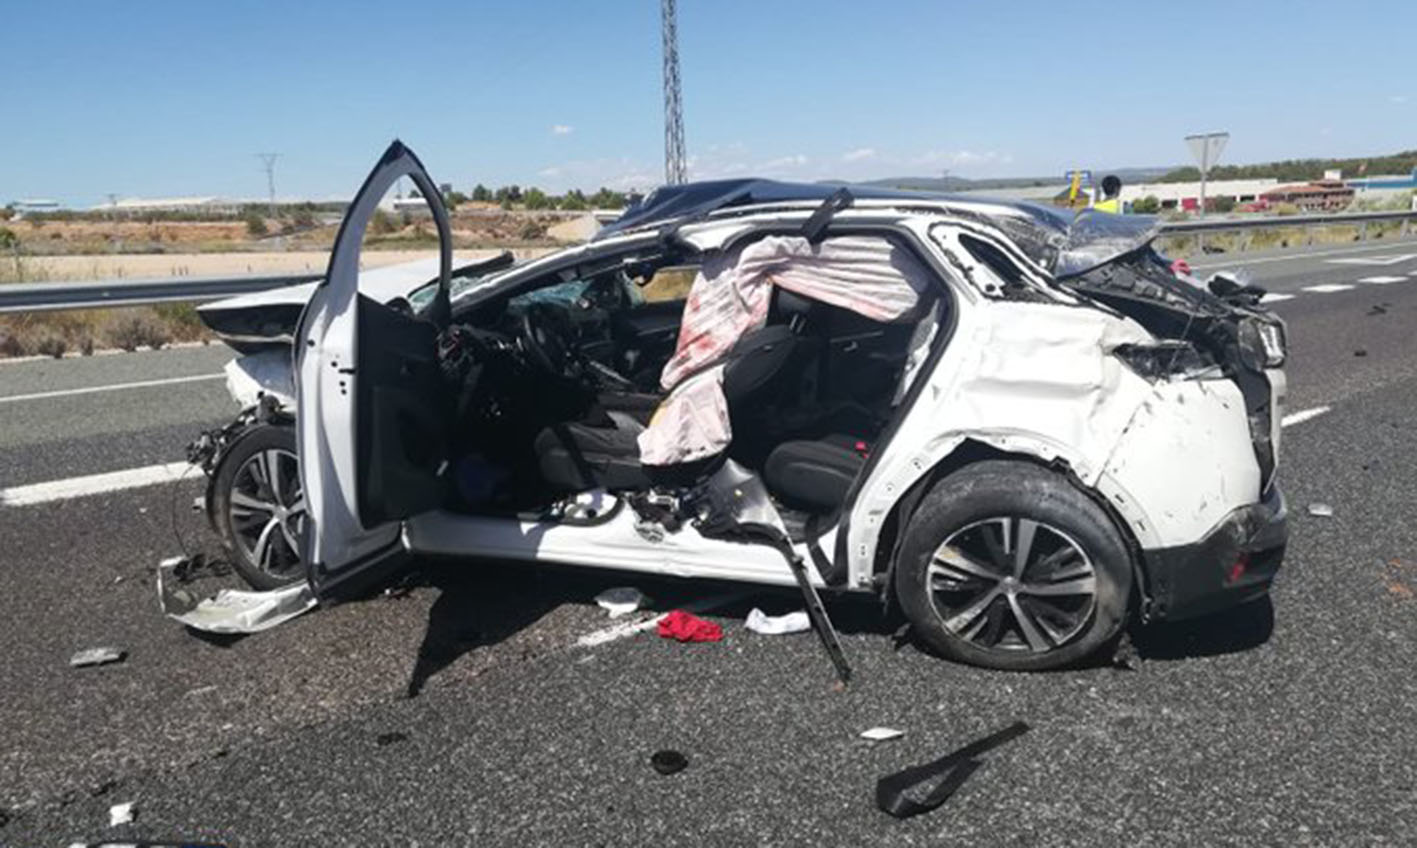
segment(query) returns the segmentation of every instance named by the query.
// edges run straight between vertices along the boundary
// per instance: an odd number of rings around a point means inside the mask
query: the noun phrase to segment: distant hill
[[[1340,159],[1298,159],[1246,165],[1223,165],[1212,168],[1208,177],[1213,180],[1275,178],[1283,182],[1304,182],[1322,178],[1325,170],[1340,169],[1344,178],[1351,179],[1366,175],[1410,174],[1417,165],[1417,149],[1394,154]],[[1193,165],[1170,170],[1160,178],[1158,182],[1186,182],[1199,180],[1199,169]]]
[[[995,189],[1055,186],[1065,182],[1063,174],[1048,177],[992,178],[971,179],[953,176],[943,177],[906,176],[877,179],[864,183],[869,185],[912,190],[954,192]],[[1100,180],[1103,175],[1114,174],[1127,183],[1147,182],[1173,171],[1173,166],[1123,168],[1108,170],[1092,169],[1094,180]]]

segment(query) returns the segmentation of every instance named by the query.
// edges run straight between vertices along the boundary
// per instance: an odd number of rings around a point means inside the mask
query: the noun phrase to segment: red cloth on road
[[[664,638],[672,638],[682,642],[714,642],[721,641],[723,636],[721,627],[715,623],[704,620],[682,610],[672,610],[659,621],[657,628],[659,635]]]

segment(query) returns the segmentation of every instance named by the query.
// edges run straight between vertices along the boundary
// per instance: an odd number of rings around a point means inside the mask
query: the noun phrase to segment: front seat
[[[689,483],[712,468],[723,456],[670,467],[648,469],[640,464],[637,436],[645,427],[635,411],[611,409],[582,422],[573,422],[546,428],[535,438],[534,447],[543,477],[558,491],[574,492],[600,488],[612,491],[645,489],[656,483],[671,485]],[[804,343],[797,332],[798,320],[791,325],[771,324],[746,332],[724,357],[723,391],[728,403],[735,433],[739,433],[741,417],[733,411],[754,408],[758,400],[776,391],[780,375],[788,374],[788,365],[796,361]],[[789,317],[809,307],[810,303],[780,290],[776,293],[774,314]],[[752,429],[744,424],[744,434]]]
[[[771,451],[764,466],[763,479],[770,492],[789,507],[816,514],[833,513],[842,506],[853,483],[867,461],[869,449],[865,442],[846,435],[831,435],[817,440],[796,440],[782,443]]]

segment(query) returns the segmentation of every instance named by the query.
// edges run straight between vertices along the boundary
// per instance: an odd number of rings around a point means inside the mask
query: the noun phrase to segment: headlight
[[[1251,370],[1260,372],[1266,369],[1282,366],[1286,358],[1287,346],[1282,323],[1265,321],[1257,318],[1247,318],[1240,322],[1237,334],[1237,342],[1242,363]]]

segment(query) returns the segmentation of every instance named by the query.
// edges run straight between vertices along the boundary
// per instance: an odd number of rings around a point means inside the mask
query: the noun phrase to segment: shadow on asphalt
[[[1207,616],[1173,623],[1159,624],[1137,629],[1132,636],[1133,644],[1141,658],[1148,660],[1170,660],[1223,655],[1251,650],[1266,643],[1272,634],[1274,626],[1274,610],[1270,597],[1266,596],[1259,600]]]
[[[536,568],[510,568],[494,564],[437,562],[423,564],[411,581],[438,589],[440,594],[429,609],[427,624],[406,689],[406,697],[413,698],[419,694],[430,678],[475,648],[498,643],[533,625],[548,611],[567,598],[556,587],[547,585]]]
[[[754,606],[773,616],[804,608],[796,589],[705,580],[688,580],[555,565],[464,561],[423,561],[404,583],[388,591],[398,593],[419,585],[438,589],[439,595],[430,608],[426,628],[406,689],[406,697],[416,697],[432,677],[470,651],[499,643],[536,624],[547,613],[563,604],[593,605],[596,594],[615,586],[635,586],[652,599],[648,611],[665,612],[702,599],[736,593],[737,599],[704,611],[709,616],[742,620]],[[824,596],[833,623],[841,633],[889,635],[900,622],[884,613],[875,598],[836,597]]]

